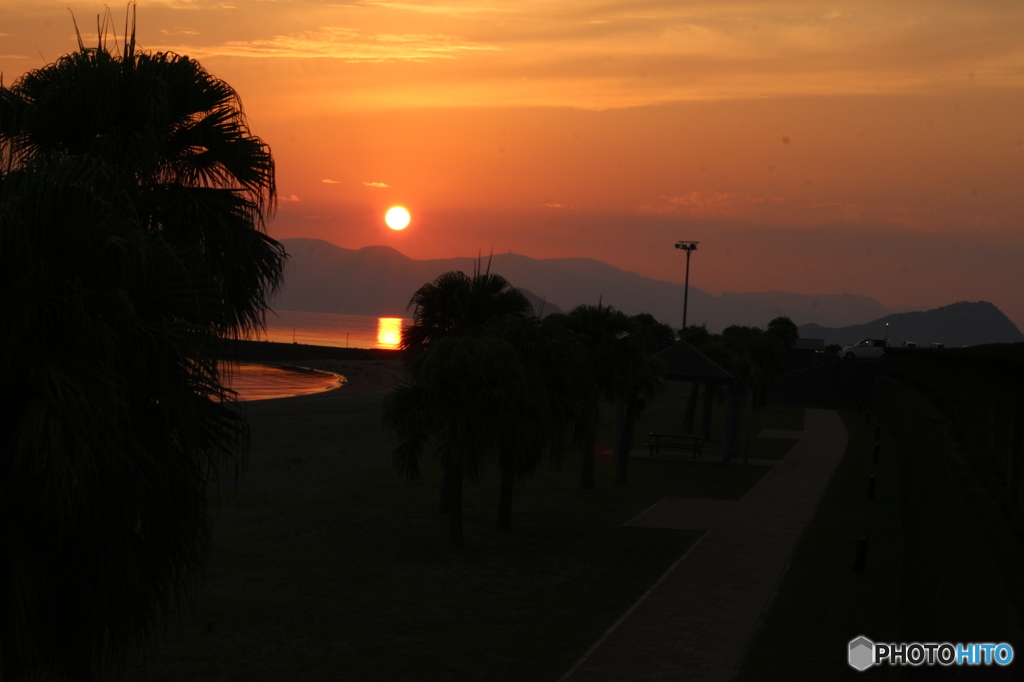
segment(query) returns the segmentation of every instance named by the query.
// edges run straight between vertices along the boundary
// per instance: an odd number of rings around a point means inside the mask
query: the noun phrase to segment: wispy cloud
[[[500,50],[497,46],[463,39],[457,36],[445,34],[409,33],[405,34],[365,33],[360,29],[343,27],[323,27],[316,30],[280,35],[267,39],[247,41],[229,41],[219,45],[207,46],[188,46],[189,53],[200,57],[223,56],[266,58],[328,58],[351,62],[419,61],[438,59],[454,59],[465,53]],[[156,49],[180,49],[170,46],[160,46]]]
[[[765,203],[766,201],[781,202],[783,199],[759,199],[732,193],[717,191],[695,191],[676,196],[662,196],[663,203],[647,205],[641,208],[646,212],[674,215],[684,215],[695,218],[722,217],[726,216],[739,217],[749,212],[751,207]]]
[[[175,27],[171,29],[160,29],[160,33],[164,35],[183,35],[196,36],[200,35],[200,32],[192,29],[180,27]]]
[[[429,0],[420,2],[413,1],[379,0],[363,0],[359,4],[363,6],[384,8],[389,10],[406,11],[429,14],[441,15],[447,17],[469,16],[480,14],[492,14],[504,11],[497,2],[486,3],[476,2],[455,2],[443,3],[433,2]]]
[[[363,184],[370,187],[379,188],[386,188],[390,186],[382,182],[363,182]]]
[[[299,202],[300,198],[294,194],[286,196],[280,196],[278,201],[285,202]]]
[[[330,179],[322,179],[321,183],[330,184],[341,184],[341,182],[339,181],[334,180]]]

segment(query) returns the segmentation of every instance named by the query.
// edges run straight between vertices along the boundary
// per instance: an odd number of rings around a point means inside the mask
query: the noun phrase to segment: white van
[[[844,360],[865,359],[884,360],[885,349],[891,346],[891,342],[887,339],[868,338],[861,341],[854,345],[848,346],[839,351],[838,357]]]

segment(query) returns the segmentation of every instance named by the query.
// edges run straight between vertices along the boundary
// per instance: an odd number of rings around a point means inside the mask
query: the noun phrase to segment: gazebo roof
[[[691,381],[715,383],[732,383],[737,381],[735,377],[706,356],[698,351],[685,341],[678,341],[675,345],[654,355],[661,361],[663,368],[662,376],[667,380],[676,381]]]

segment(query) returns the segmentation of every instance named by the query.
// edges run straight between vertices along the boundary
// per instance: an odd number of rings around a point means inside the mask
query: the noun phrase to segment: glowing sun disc
[[[396,230],[401,230],[409,225],[411,218],[409,213],[404,207],[396,206],[388,210],[385,217],[385,221],[389,228]]]

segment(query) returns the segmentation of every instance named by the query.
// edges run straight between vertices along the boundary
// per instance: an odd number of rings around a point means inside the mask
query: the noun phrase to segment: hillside
[[[967,346],[990,343],[1010,343],[1024,341],[1024,336],[1014,323],[992,303],[981,301],[977,302],[960,302],[927,311],[899,313],[885,316],[866,324],[834,328],[813,324],[800,325],[799,332],[801,337],[823,339],[828,344],[846,345],[855,343],[864,338],[889,336],[894,345],[901,345],[907,341],[914,341],[919,347],[934,343],[942,343],[949,347]]]
[[[318,239],[282,239],[290,258],[285,275],[285,285],[272,304],[276,309],[381,316],[404,316],[410,297],[421,285],[452,269],[471,273],[477,262],[475,258],[414,260],[387,246],[372,246],[357,250],[345,249]],[[493,255],[491,270],[507,278],[515,286],[526,289],[550,303],[544,309],[552,313],[553,305],[565,311],[581,303],[608,303],[630,314],[647,312],[676,328],[681,327],[684,286],[655,280],[589,258],[537,259],[510,253]],[[705,324],[714,332],[733,324],[764,326],[773,318],[784,314],[799,324],[815,323],[835,327],[865,323],[886,315],[888,310],[873,298],[851,295],[809,295],[775,292],[710,294],[690,284],[688,323]]]

